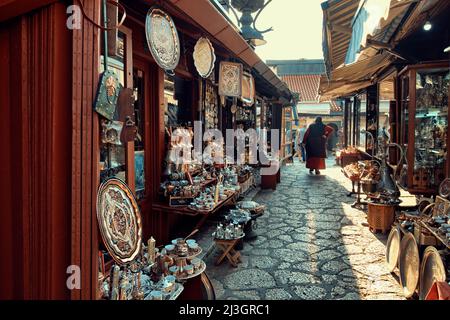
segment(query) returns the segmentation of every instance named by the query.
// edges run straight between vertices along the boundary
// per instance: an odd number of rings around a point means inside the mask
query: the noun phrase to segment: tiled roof
[[[289,75],[280,77],[285,81],[292,92],[296,92],[300,94],[300,102],[314,102],[318,101],[318,92],[320,80],[320,74],[313,75]]]
[[[321,75],[317,74],[312,75],[308,74],[309,75],[291,75],[281,76],[282,80],[287,83],[288,86],[292,92],[300,93],[300,102],[319,102],[319,98],[318,94]],[[331,111],[337,112],[342,110],[339,104],[334,100],[330,102],[331,107]]]

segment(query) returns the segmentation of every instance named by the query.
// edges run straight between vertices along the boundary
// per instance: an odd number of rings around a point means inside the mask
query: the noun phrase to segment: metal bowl
[[[373,180],[361,180],[361,185],[362,189],[365,194],[373,194],[377,192],[377,190],[378,182]]]

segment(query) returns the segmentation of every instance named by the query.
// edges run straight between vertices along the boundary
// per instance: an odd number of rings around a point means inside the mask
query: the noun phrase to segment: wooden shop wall
[[[0,265],[1,299],[65,299],[71,296],[66,287],[66,269],[71,263],[71,166],[72,162],[71,123],[71,43],[68,29],[59,27],[66,22],[66,5],[54,4],[30,13],[0,23],[0,113],[0,141],[3,151],[0,185],[0,200],[2,204],[2,222],[0,226],[0,247],[4,258]]]

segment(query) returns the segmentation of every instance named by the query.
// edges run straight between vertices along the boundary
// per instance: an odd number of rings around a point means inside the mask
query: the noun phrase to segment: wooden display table
[[[237,239],[230,240],[214,239],[216,247],[220,250],[222,251],[222,253],[215,263],[217,265],[221,264],[225,257],[227,258],[230,263],[233,267],[237,267],[238,265],[241,261],[240,256],[240,252],[239,252],[234,249],[237,244],[241,239],[239,238]]]

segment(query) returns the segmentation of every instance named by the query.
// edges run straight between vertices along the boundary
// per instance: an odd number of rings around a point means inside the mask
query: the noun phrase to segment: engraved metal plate
[[[105,245],[107,249],[115,261],[120,264],[124,264],[133,260],[139,254],[141,246],[142,232],[141,215],[136,201],[131,191],[124,182],[116,178],[112,178],[102,183],[99,189],[97,197],[97,216],[100,232]]]
[[[386,248],[386,262],[388,266],[389,272],[393,272],[398,265],[398,263],[400,251],[401,231],[397,228],[392,228],[392,229],[389,235]]]
[[[236,97],[241,97],[242,93],[242,86],[243,68],[242,64],[237,63],[225,62],[220,62],[219,79],[219,95],[223,96]]]
[[[200,76],[204,78],[208,78],[211,74],[214,69],[214,65],[216,58],[213,46],[207,37],[201,37],[197,42],[194,48],[193,58],[195,66]]]
[[[443,262],[441,256],[438,251],[435,247],[430,246],[425,249],[422,261],[420,272],[420,285],[419,296],[420,300],[425,300],[428,293],[435,281],[440,282],[446,281],[446,269]]]
[[[412,233],[406,233],[401,242],[400,251],[399,263],[400,277],[401,284],[403,288],[404,294],[406,298],[410,298],[414,295],[419,279],[420,258],[417,243]]]
[[[179,63],[180,55],[180,45],[178,33],[172,18],[163,11],[157,8],[153,8],[148,11],[146,19],[146,26],[145,26],[147,42],[152,55],[159,66],[166,70],[174,70]]]

